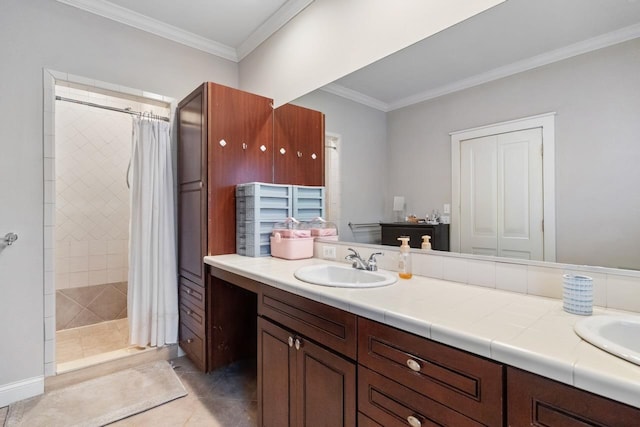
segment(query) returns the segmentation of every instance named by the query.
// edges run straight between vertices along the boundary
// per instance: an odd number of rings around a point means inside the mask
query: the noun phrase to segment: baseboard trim
[[[42,394],[44,393],[44,375],[35,377],[2,385],[0,385],[0,407],[4,407],[14,402]]]

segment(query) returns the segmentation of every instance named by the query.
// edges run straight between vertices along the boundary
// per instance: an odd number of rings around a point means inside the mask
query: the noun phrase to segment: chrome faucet
[[[358,269],[370,271],[377,271],[377,265],[376,256],[384,254],[381,252],[375,252],[370,255],[367,261],[363,260],[359,254],[356,250],[352,248],[348,248],[349,251],[353,251],[344,258],[352,262],[352,267]]]

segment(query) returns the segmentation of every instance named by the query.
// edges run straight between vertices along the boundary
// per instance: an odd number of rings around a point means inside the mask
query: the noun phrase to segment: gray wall
[[[237,87],[237,64],[216,57],[50,0],[1,0],[0,7],[0,165],[0,236],[12,230],[20,235],[17,243],[0,252],[0,376],[0,388],[9,383],[39,376],[43,374],[43,209],[43,67],[181,99],[203,81],[209,80]]]
[[[640,268],[640,166],[640,38],[617,45],[391,112],[388,116],[389,193],[406,195],[408,211],[421,215],[450,201],[451,187],[450,165],[451,161],[449,132],[549,112],[556,111],[556,167],[557,261],[567,263]]]
[[[320,90],[317,90],[294,101],[294,104],[321,111],[325,114],[325,131],[341,135],[340,160],[341,200],[341,222],[338,227],[342,240],[355,241],[348,226],[348,222],[361,223],[378,222],[391,216],[391,212],[386,212],[384,202],[387,198],[387,154],[386,114],[382,112]]]

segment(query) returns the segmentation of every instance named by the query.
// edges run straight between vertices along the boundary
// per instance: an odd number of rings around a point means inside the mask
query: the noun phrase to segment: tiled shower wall
[[[129,195],[125,180],[131,144],[131,118],[125,114],[56,100],[55,134],[56,138],[56,197],[55,252],[56,290],[127,281],[129,199]],[[68,87],[56,86],[56,95],[102,104],[110,97]]]

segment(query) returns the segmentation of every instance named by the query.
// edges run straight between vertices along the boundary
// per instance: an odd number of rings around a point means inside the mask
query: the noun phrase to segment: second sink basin
[[[585,340],[598,347],[612,354],[636,364],[640,365],[640,316],[627,316],[599,315],[582,319],[576,323],[575,328],[576,333]]]
[[[303,267],[294,272],[294,276],[298,279],[308,283],[325,286],[336,287],[345,287],[362,288],[386,286],[394,283],[398,280],[395,276],[383,271],[370,271],[360,270],[350,267],[345,267],[327,264],[320,264]]]

